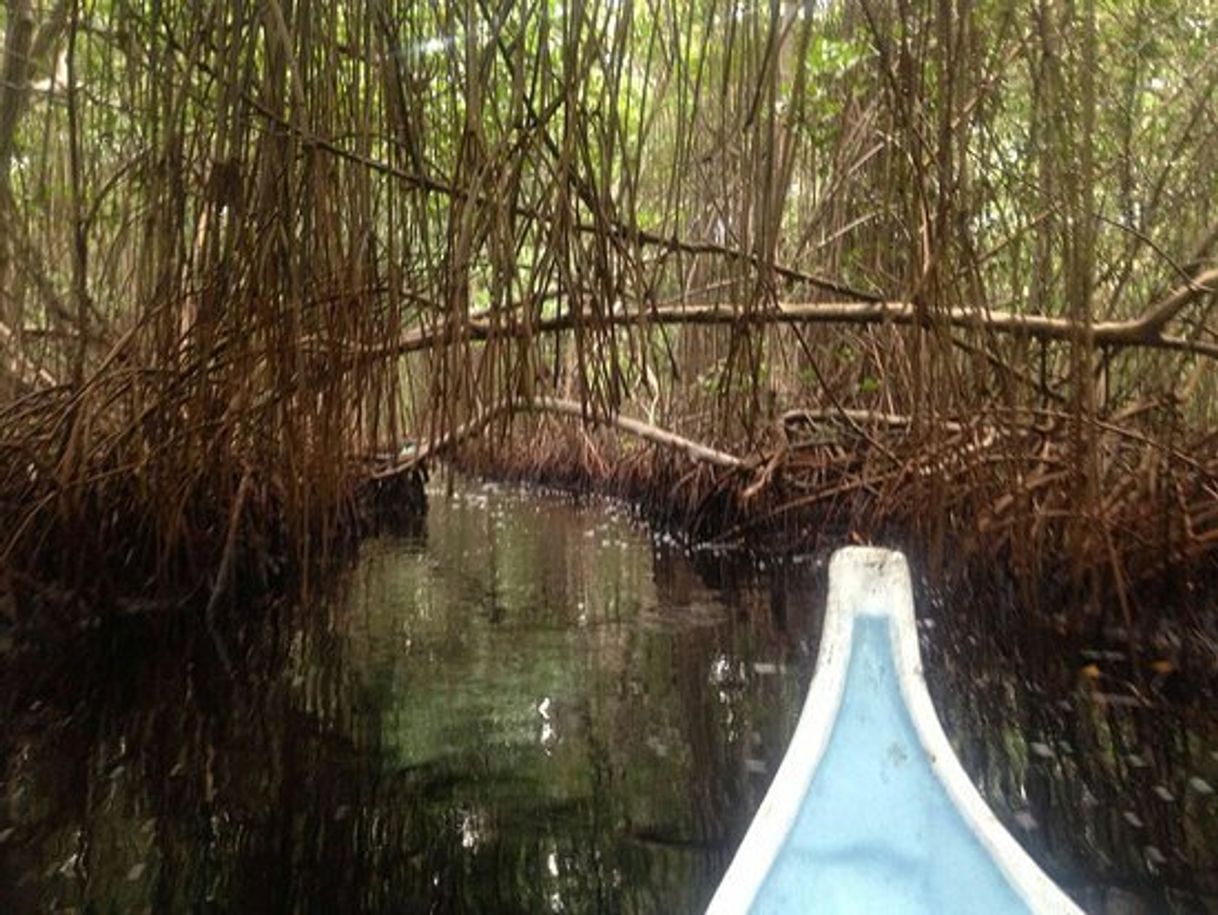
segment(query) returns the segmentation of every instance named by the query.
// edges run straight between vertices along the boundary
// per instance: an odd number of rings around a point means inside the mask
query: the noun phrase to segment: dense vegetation
[[[357,523],[353,500],[367,478],[412,472],[423,450],[398,452],[407,437],[474,452],[483,431],[482,466],[576,477],[685,505],[683,519],[730,542],[780,525],[798,540],[828,521],[861,537],[896,528],[935,548],[960,543],[1041,573],[1071,569],[1074,580],[1125,596],[1131,581],[1206,560],[1218,546],[1216,165],[1218,20],[1213,4],[1170,0],[854,0],[756,5],[705,0],[413,3],[390,0],[161,3],[156,0],[5,0],[0,105],[0,542],[10,588],[43,592],[50,581],[85,599],[164,589],[242,572],[270,576],[281,558],[316,556]]]

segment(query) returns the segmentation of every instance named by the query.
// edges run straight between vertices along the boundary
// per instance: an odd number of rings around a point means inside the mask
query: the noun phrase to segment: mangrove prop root
[[[963,550],[1062,575],[1068,568],[1099,570],[1125,617],[1131,614],[1129,593],[1138,582],[1213,554],[1218,540],[1218,455],[1202,459],[1113,420],[1094,421],[1105,472],[1099,504],[1079,504],[1074,489],[1078,471],[1071,457],[1070,424],[1055,410],[998,411],[966,418],[928,418],[924,435],[915,436],[913,418],[899,414],[851,410],[849,426],[836,409],[789,410],[782,418],[793,434],[779,447],[750,459],[696,461],[694,468],[677,472],[672,457],[691,453],[689,442],[648,427],[642,435],[634,421],[598,423],[601,435],[621,434],[666,446],[648,455],[601,437],[599,451],[609,458],[594,465],[576,458],[584,441],[555,430],[529,428],[526,447],[517,437],[488,448],[471,439],[450,454],[457,465],[491,475],[596,489],[638,501],[656,516],[715,546],[739,546],[761,542],[793,549],[811,549],[824,538],[920,537],[932,518],[939,515]],[[582,419],[579,404],[541,402],[536,411]]]

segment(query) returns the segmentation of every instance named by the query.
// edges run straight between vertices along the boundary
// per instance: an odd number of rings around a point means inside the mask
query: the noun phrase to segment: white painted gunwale
[[[897,551],[869,547],[849,547],[836,551],[830,562],[828,601],[815,673],[790,745],[765,797],[708,908],[707,915],[740,915],[749,911],[798,816],[805,795],[827,747],[842,703],[851,653],[855,618],[866,615],[888,617],[891,644],[901,692],[917,735],[934,772],[969,828],[1034,915],[1083,915],[1082,910],[1037,866],[984,801],[955,755],[935,711],[926,686],[920,656],[910,576],[905,557]]]

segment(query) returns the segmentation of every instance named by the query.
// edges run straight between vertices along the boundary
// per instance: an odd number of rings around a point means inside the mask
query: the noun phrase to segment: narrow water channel
[[[425,531],[366,542],[354,567],[304,615],[284,609],[231,636],[231,672],[198,628],[156,629],[138,615],[81,634],[79,644],[44,655],[31,647],[0,656],[4,679],[3,792],[0,808],[0,912],[561,912],[694,913],[705,905],[780,760],[811,674],[823,601],[823,564],[815,558],[772,565],[688,554],[605,503],[472,484],[433,493]],[[975,640],[953,632],[943,601],[929,598],[925,633],[937,701],[971,771],[1030,850],[1094,912],[1212,911],[1214,809],[1196,760],[1209,752],[1204,724],[1189,731],[1196,746],[1174,776],[1126,789],[1115,771],[1088,801],[1079,788],[1094,773],[1071,759],[1076,749],[1101,760],[1107,750],[1079,746],[1078,713],[1064,698],[1038,698],[1036,678],[978,675],[976,664],[1006,663]],[[1172,796],[1169,826],[1137,811]],[[1182,853],[1200,881],[1172,888]],[[1030,721],[1027,710],[1047,703],[1058,712]]]

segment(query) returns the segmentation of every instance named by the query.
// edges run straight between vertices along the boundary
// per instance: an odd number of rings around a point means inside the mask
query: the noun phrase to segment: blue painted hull
[[[1076,913],[1080,911],[1028,857],[987,808],[959,765],[935,715],[922,678],[907,567],[900,554],[858,548],[839,552],[831,562],[829,607],[817,671],[792,745],[710,908],[709,913],[785,913],[920,915],[932,913]]]

